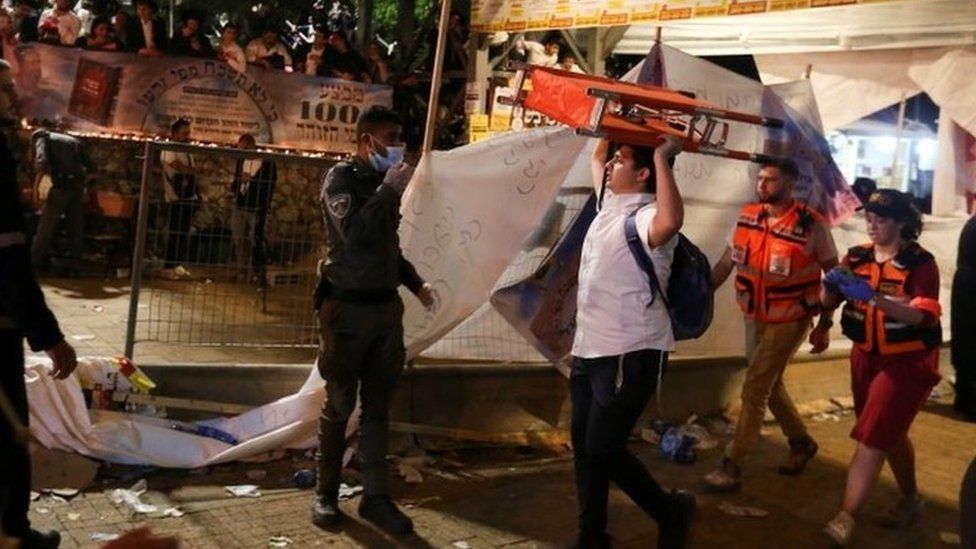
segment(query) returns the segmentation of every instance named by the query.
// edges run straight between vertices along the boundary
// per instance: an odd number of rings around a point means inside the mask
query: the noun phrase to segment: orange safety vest
[[[931,349],[942,343],[942,329],[939,323],[931,327],[910,326],[888,317],[880,309],[866,302],[848,300],[842,310],[841,323],[843,333],[854,342],[855,346],[865,351],[883,355],[890,355]],[[938,301],[930,298],[912,298],[906,292],[906,283],[913,269],[926,262],[934,260],[933,256],[916,243],[912,243],[892,259],[880,264],[875,261],[873,245],[869,244],[855,247],[848,251],[847,262],[854,274],[865,280],[879,295],[876,299],[891,299],[929,312],[938,318],[941,312]]]
[[[733,238],[732,260],[736,265],[735,289],[737,302],[747,317],[763,322],[778,323],[793,321],[812,316],[819,312],[819,292],[821,276],[821,266],[818,260],[807,248],[814,224],[823,221],[820,215],[796,201],[793,206],[773,224],[769,224],[768,211],[762,204],[748,204],[741,210]]]

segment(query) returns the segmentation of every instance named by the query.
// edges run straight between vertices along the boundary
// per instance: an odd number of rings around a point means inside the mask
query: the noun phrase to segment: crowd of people
[[[162,18],[158,17],[156,1],[152,0],[135,0],[133,13],[122,7],[110,16],[94,16],[74,0],[55,0],[52,6],[40,11],[33,0],[14,0],[0,10],[0,56],[12,55],[15,47],[22,43],[36,42],[101,51],[127,52],[149,57],[166,55],[218,59],[224,61],[240,72],[246,71],[249,64],[272,70],[284,70],[310,75],[329,77],[366,83],[390,84],[392,75],[384,46],[374,43],[367,45],[364,55],[351,46],[348,36],[342,32],[331,32],[320,26],[313,27],[308,37],[302,34],[293,48],[282,42],[280,29],[272,25],[258,30],[255,37],[245,43],[239,26],[234,21],[212,26],[204,13],[186,9],[181,15],[178,28],[170,35]]]

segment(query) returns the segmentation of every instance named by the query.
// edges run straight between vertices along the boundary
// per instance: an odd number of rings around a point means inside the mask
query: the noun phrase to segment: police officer
[[[10,402],[20,424],[28,422],[28,407],[24,377],[23,339],[25,335],[32,350],[45,350],[53,362],[52,375],[58,379],[66,379],[76,367],[75,351],[64,339],[55,317],[47,307],[32,270],[22,221],[14,160],[7,145],[6,136],[0,130],[0,394],[0,398]],[[20,539],[23,548],[56,548],[61,541],[58,532],[40,532],[31,528],[28,516],[30,500],[30,461],[25,442],[16,438],[14,428],[6,414],[0,416],[0,519],[3,535]],[[13,121],[12,110],[16,98],[10,65],[0,59],[0,121],[8,128]]]
[[[402,123],[398,114],[384,107],[372,107],[362,113],[356,124],[357,150],[351,159],[336,164],[325,177],[320,197],[330,250],[322,268],[316,300],[321,329],[318,368],[326,383],[326,399],[321,412],[317,492],[313,510],[313,524],[325,528],[336,525],[343,516],[337,505],[346,426],[359,394],[361,401],[358,453],[365,491],[358,509],[359,515],[392,535],[412,532],[412,521],[389,499],[387,467],[388,413],[394,389],[405,360],[402,323],[403,305],[396,288],[402,283],[429,309],[434,308],[436,295],[401,253],[397,232],[401,196],[412,175],[413,167],[403,162]]]
[[[67,134],[39,128],[32,136],[35,152],[35,164],[38,175],[45,173],[51,177],[52,183],[31,247],[31,256],[36,269],[43,266],[50,242],[54,235],[63,214],[66,225],[65,230],[69,243],[68,256],[77,260],[83,254],[84,214],[83,202],[85,187],[88,177],[96,171],[96,167],[85,146],[79,139]]]

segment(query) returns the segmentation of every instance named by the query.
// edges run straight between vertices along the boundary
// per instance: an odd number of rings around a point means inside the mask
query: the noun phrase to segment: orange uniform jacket
[[[934,326],[910,326],[888,317],[878,308],[866,302],[848,301],[843,308],[841,322],[843,333],[853,341],[857,347],[865,351],[885,355],[889,355],[931,349],[941,344],[942,328],[937,321]],[[912,298],[906,291],[906,284],[913,268],[925,262],[934,260],[933,256],[916,243],[913,243],[894,258],[882,264],[875,262],[873,246],[869,244],[852,248],[848,251],[847,264],[855,274],[863,279],[879,294],[877,299],[891,299],[932,314],[937,320],[941,315],[941,307],[936,299],[921,297]]]
[[[778,323],[793,321],[812,316],[819,312],[819,293],[821,274],[821,264],[808,245],[815,224],[824,222],[819,214],[797,202],[773,224],[769,223],[767,209],[761,204],[748,204],[741,210],[733,238],[732,259],[737,268],[735,286],[737,302],[747,317],[763,322]]]

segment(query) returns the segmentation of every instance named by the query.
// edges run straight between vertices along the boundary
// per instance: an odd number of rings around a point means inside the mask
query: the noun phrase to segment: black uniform
[[[973,318],[973,310],[976,310],[976,216],[972,216],[966,223],[960,236],[957,259],[957,270],[953,278],[951,305],[951,350],[952,360],[956,373],[956,389],[955,408],[976,422],[976,342],[972,336],[976,331],[976,322]]]
[[[11,401],[22,422],[28,423],[28,407],[24,377],[23,339],[25,335],[32,350],[38,351],[51,348],[64,338],[54,316],[47,307],[41,290],[34,277],[26,242],[15,174],[15,162],[7,146],[6,137],[0,132],[0,388]],[[0,418],[0,505],[3,531],[9,536],[18,537],[26,535],[30,527],[27,514],[30,501],[30,462],[26,447],[14,444],[11,427],[5,419]]]
[[[357,393],[361,389],[361,416],[358,451],[366,496],[388,494],[387,466],[388,414],[394,388],[405,361],[402,322],[403,305],[396,288],[403,283],[416,295],[424,284],[415,269],[401,254],[398,237],[400,194],[382,183],[383,174],[354,160],[337,164],[326,175],[320,197],[330,248],[317,301],[321,330],[318,368],[326,383],[327,396],[321,415],[318,495],[334,501],[338,493],[347,422],[355,406]]]
[[[37,267],[43,264],[51,240],[54,236],[63,214],[66,223],[65,230],[69,244],[67,256],[77,258],[81,256],[83,249],[84,225],[84,208],[83,204],[85,185],[88,175],[96,172],[96,166],[89,154],[86,145],[71,135],[45,130],[37,130],[32,137],[35,149],[35,163],[38,171],[48,173],[52,181],[52,187],[49,193],[32,243],[31,254],[34,263]]]

